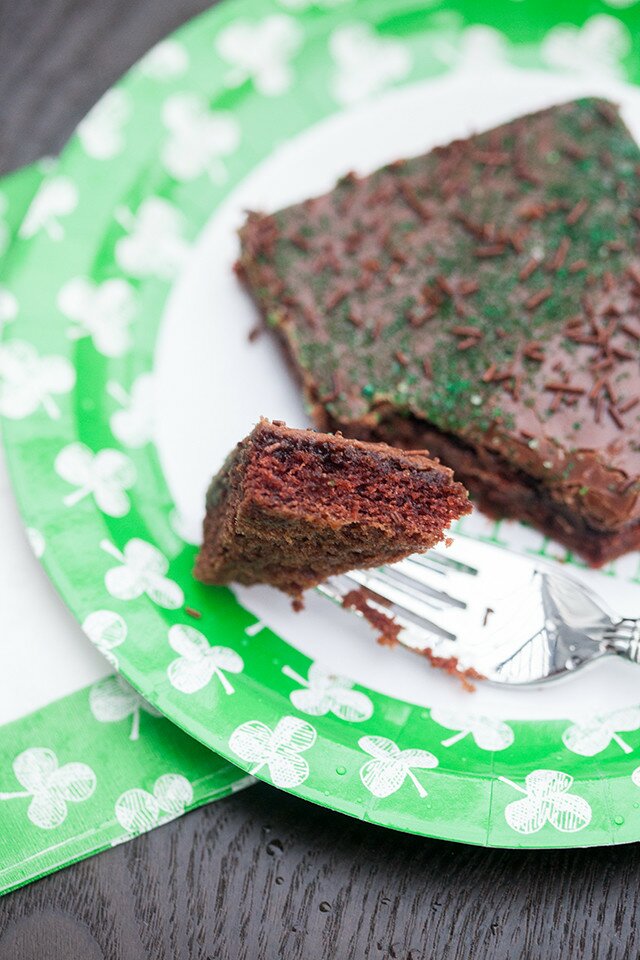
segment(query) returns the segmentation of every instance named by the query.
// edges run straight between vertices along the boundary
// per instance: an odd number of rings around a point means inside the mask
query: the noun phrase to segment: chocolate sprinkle
[[[617,411],[614,406],[610,405],[608,407],[608,412],[611,418],[620,430],[624,429],[624,422]]]
[[[505,244],[499,244],[486,245],[485,246],[477,247],[474,252],[476,257],[483,258],[495,257],[504,254],[507,248]]]
[[[588,267],[587,261],[583,259],[579,259],[571,263],[568,268],[570,273],[575,273],[584,270]]]
[[[540,264],[540,261],[534,258],[530,258],[520,271],[518,276],[521,281],[526,281],[536,271]]]
[[[561,393],[580,395],[584,394],[587,391],[582,387],[574,386],[568,383],[549,382],[544,385],[544,389],[550,391]]]
[[[621,414],[625,414],[636,407],[640,402],[640,397],[635,396],[629,399],[623,404],[618,407],[618,412]]]
[[[549,263],[549,270],[554,271],[558,271],[564,264],[567,255],[571,245],[571,240],[567,237],[563,237],[555,253]]]
[[[525,300],[524,305],[527,310],[534,310],[545,301],[552,296],[553,291],[551,287],[547,287],[533,294]]]
[[[575,224],[581,218],[588,208],[588,203],[586,199],[582,199],[576,204],[568,214],[565,221],[570,226]]]

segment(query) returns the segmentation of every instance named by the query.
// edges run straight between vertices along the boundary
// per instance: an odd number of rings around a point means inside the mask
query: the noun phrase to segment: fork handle
[[[606,637],[607,642],[616,653],[635,663],[640,663],[640,619],[628,618],[623,618],[615,624],[610,635]]]

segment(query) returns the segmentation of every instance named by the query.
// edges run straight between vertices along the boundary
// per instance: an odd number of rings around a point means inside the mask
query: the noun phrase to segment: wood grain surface
[[[0,900],[0,960],[333,960],[592,960],[633,960],[640,955],[640,870],[637,846],[598,850],[530,853],[493,851],[414,838],[382,830],[306,804],[261,784],[226,800],[190,814],[129,843],[63,871]],[[153,43],[209,4],[202,0],[0,0],[0,171],[7,171],[59,149],[83,114],[106,88]]]

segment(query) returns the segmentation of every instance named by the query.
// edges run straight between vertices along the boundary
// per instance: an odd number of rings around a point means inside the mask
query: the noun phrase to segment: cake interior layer
[[[358,568],[395,562],[417,548],[425,549],[441,540],[440,532],[417,542],[390,538],[389,533],[378,528],[355,523],[329,529],[304,519],[278,518],[254,504],[243,510],[235,525],[233,545],[228,551],[218,537],[217,518],[209,514],[205,520],[205,544],[217,542],[218,550],[213,553],[214,564],[202,579],[213,579],[218,583],[237,582],[247,585],[267,582],[295,595],[332,575]],[[202,566],[200,573],[206,573]]]
[[[640,548],[640,521],[633,521],[615,531],[600,530],[588,524],[582,515],[571,510],[566,502],[555,499],[549,491],[523,472],[514,469],[506,460],[486,449],[478,450],[464,444],[457,438],[441,432],[427,423],[416,418],[390,416],[371,429],[340,423],[331,424],[331,429],[341,429],[345,434],[372,441],[394,442],[398,447],[419,445],[444,461],[454,470],[457,478],[468,488],[479,507],[490,516],[500,519],[514,519],[530,523],[544,534],[563,543],[569,550],[578,552],[590,565],[598,567],[630,551]]]
[[[431,461],[421,452],[405,453],[321,435],[262,424],[231,455],[209,490],[203,546],[197,561],[196,577],[207,583],[270,583],[296,595],[332,574],[395,561],[417,550],[426,550],[440,541],[451,521],[470,510],[466,489],[452,478],[451,471]]]
[[[461,485],[454,481],[450,470],[431,463],[423,454],[394,455],[390,450],[378,451],[343,442],[339,438],[317,439],[311,434],[298,437],[283,435],[263,429],[255,437],[243,480],[243,501],[239,514],[256,507],[281,517],[310,519],[328,529],[357,524],[378,527],[391,535],[409,542],[421,543],[432,533],[440,534],[445,525],[466,510],[466,493]]]

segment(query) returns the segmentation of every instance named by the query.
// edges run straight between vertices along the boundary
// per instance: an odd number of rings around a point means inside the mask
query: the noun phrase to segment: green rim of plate
[[[640,746],[640,711],[594,720],[588,731],[562,720],[492,722],[476,716],[454,719],[330,676],[246,612],[228,590],[202,588],[191,576],[195,550],[176,533],[171,497],[141,416],[162,308],[192,242],[231,189],[277,146],[365,93],[443,75],[481,38],[516,68],[588,69],[631,82],[640,80],[639,14],[594,3],[490,0],[479,13],[475,2],[433,3],[379,0],[228,0],[152,50],[93,110],[38,193],[22,226],[23,248],[6,281],[20,306],[18,317],[7,327],[0,367],[5,442],[17,497],[26,523],[46,534],[44,565],[60,593],[95,642],[124,620],[128,638],[118,649],[119,668],[128,681],[177,725],[244,770],[315,803],[385,826],[417,834],[491,846],[568,847],[640,840],[640,767],[626,751]],[[217,123],[213,151],[183,153],[176,145],[181,117],[204,123]],[[369,64],[365,80],[349,72],[352,61]],[[185,615],[185,604],[203,612],[198,622]]]
[[[95,854],[125,842],[201,806],[230,796],[256,781],[182,731],[144,701],[118,675],[111,675],[0,728],[0,794],[3,837],[0,847],[0,894],[6,893]],[[55,790],[37,791],[22,772],[26,766],[45,775],[52,772],[54,781],[65,775],[69,789],[62,806],[55,800]],[[40,804],[33,804],[37,792]]]
[[[0,895],[142,833],[196,807],[226,797],[255,781],[183,732],[137,695],[120,677],[110,675],[0,727],[0,799],[2,830],[0,849]],[[45,174],[53,169],[47,160],[0,180],[0,194],[4,223],[2,264],[6,265],[20,248],[14,237]],[[53,770],[54,779],[73,771],[71,801],[59,806],[51,792],[39,791],[40,803],[33,806],[34,794],[26,787],[23,771],[27,764],[33,770]],[[17,305],[0,286],[0,316],[10,324]],[[32,528],[28,532],[35,555],[46,553],[46,539]],[[113,633],[108,644],[111,663],[115,667],[119,637]],[[36,665],[34,675],[43,674]]]

